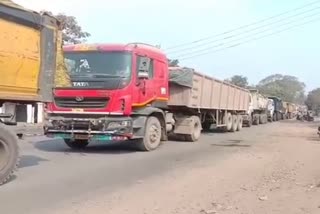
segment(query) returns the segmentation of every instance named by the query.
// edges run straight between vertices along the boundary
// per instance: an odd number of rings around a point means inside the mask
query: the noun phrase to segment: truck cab
[[[50,137],[62,137],[69,147],[85,147],[90,139],[103,140],[124,140],[143,137],[138,128],[145,125],[145,121],[134,116],[144,114],[153,107],[161,106],[165,106],[168,99],[168,62],[164,53],[159,49],[149,45],[137,43],[131,43],[129,44],[85,44],[73,45],[64,47],[64,56],[71,83],[71,87],[58,87],[54,89],[54,102],[48,104],[46,109],[47,121],[45,128],[45,133]]]

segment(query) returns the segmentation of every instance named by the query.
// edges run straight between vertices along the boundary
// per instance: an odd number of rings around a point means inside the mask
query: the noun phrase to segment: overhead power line
[[[206,37],[193,41],[170,47],[166,49],[166,51],[175,49],[179,48],[193,44],[195,44],[215,38],[219,36],[222,36],[229,33],[253,26],[267,21],[272,20],[290,13],[306,8],[314,5],[320,2],[320,0],[317,0],[301,6],[294,9],[283,12],[255,22],[249,24],[243,25],[239,27],[226,31],[222,33],[217,34]]]
[[[315,22],[320,21],[320,17],[317,18],[295,25],[289,27],[275,32],[258,37],[256,37],[256,38],[244,41],[234,44],[218,49],[212,50],[205,52],[197,54],[187,56],[179,59],[180,60],[184,60],[201,56],[205,55],[222,51],[228,49],[232,48],[248,43],[258,40],[268,37],[284,32],[295,28],[301,26]]]
[[[224,37],[216,39],[212,41],[207,41],[206,43],[202,43],[179,49],[178,49],[171,51],[168,52],[169,55],[172,54],[178,53],[194,49],[197,49],[203,46],[208,46],[206,45],[212,44],[233,38],[245,34],[250,33],[263,28],[267,27],[271,27],[275,25],[280,24],[285,21],[295,18],[299,18],[301,15],[311,13],[309,12],[315,11],[320,9],[320,6],[319,6],[306,11],[300,12],[296,14],[283,18],[280,20],[275,21],[265,24],[243,31],[239,32],[240,33],[235,33],[231,35],[224,35]]]
[[[285,26],[289,25],[296,26],[292,24],[306,20],[316,16],[320,15],[320,13],[319,12],[306,16],[302,17],[301,19],[282,23],[279,25],[275,26],[275,28],[269,28],[259,31],[255,33],[248,34],[239,38],[231,40],[227,40],[227,42],[223,42],[223,41],[215,45],[207,47],[200,49],[194,50],[196,51],[191,51],[184,53],[181,54],[176,57],[172,57],[175,58],[180,59],[186,56],[191,55],[192,55],[204,52],[225,46],[227,46],[236,42],[240,42],[241,43],[244,39],[247,40],[251,38],[256,38],[253,36],[256,36],[262,34],[263,34],[272,30],[280,30]]]

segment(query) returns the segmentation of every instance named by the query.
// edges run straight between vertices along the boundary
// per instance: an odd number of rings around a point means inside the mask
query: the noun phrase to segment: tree
[[[315,111],[319,111],[320,107],[320,88],[316,88],[318,89],[315,89],[309,92],[305,103],[308,107],[310,109]]]
[[[284,100],[284,101],[302,104],[305,95],[304,94],[305,85],[302,81],[301,83],[298,78],[293,76],[287,75],[275,74],[267,77],[260,81],[257,87],[261,93],[263,93],[270,96],[276,96]]]
[[[174,67],[179,66],[179,60],[177,59],[168,59],[168,62],[169,66]]]
[[[247,77],[245,77],[241,75],[236,75],[232,76],[229,80],[228,78],[226,81],[238,86],[241,87],[245,88],[248,87],[248,81]]]
[[[78,44],[86,41],[87,38],[91,36],[90,33],[83,31],[82,27],[78,24],[76,17],[72,16],[69,16],[62,13],[55,15],[52,13],[47,11],[43,11],[40,13],[45,13],[55,17],[61,22],[61,26],[63,35],[63,40],[64,44]]]

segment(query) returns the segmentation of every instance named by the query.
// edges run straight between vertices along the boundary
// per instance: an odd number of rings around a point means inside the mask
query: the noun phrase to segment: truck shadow
[[[99,142],[93,142],[89,144],[87,148],[81,149],[72,149],[70,148],[61,141],[59,140],[45,140],[43,141],[39,141],[34,144],[35,148],[41,151],[48,152],[62,152],[67,154],[70,153],[81,153],[86,154],[84,153],[109,154],[121,154],[132,153],[137,152],[132,144],[131,144],[124,142],[111,142],[107,144],[97,143]]]
[[[48,161],[50,160],[46,159],[36,156],[32,155],[24,155],[20,157],[20,161],[19,168],[23,168],[30,167],[34,166],[39,165],[40,162]]]

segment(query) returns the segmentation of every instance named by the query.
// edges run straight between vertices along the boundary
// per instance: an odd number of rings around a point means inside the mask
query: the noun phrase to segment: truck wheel
[[[83,149],[88,146],[89,143],[88,140],[78,140],[64,139],[65,142],[67,146],[68,146],[73,149]]]
[[[266,122],[266,116],[264,114],[260,114],[262,115],[259,115],[259,123],[261,124],[265,124]]]
[[[238,115],[238,122],[237,131],[241,131],[241,130],[243,126],[243,119],[242,115]]]
[[[249,116],[248,122],[247,126],[250,127],[252,126],[253,122],[253,120],[251,116]]]
[[[199,117],[197,116],[193,116],[191,117],[194,122],[193,126],[193,130],[192,134],[188,135],[185,135],[187,141],[192,142],[197,142],[201,135],[202,126],[201,128],[201,121]]]
[[[211,127],[211,123],[206,121],[202,124],[202,129],[207,132],[209,132]]]
[[[232,115],[231,113],[227,113],[225,117],[224,115],[224,121],[226,125],[224,129],[226,131],[231,131],[232,127],[232,123],[233,125],[232,121],[233,117],[232,119]]]
[[[232,115],[232,127],[230,131],[231,132],[236,132],[237,131],[238,123],[238,119],[237,115]]]
[[[275,112],[273,115],[273,121],[277,121],[277,116]]]
[[[147,120],[145,130],[145,135],[143,139],[139,139],[137,143],[137,146],[139,150],[144,151],[151,151],[156,149],[161,143],[161,126],[160,122],[158,118],[153,116],[149,116]]]
[[[0,185],[3,184],[9,180],[12,174],[17,168],[19,160],[19,155],[18,140],[15,134],[14,134],[3,125],[0,125]]]
[[[259,120],[260,122],[259,116],[260,115],[253,115],[253,125],[259,125]]]

